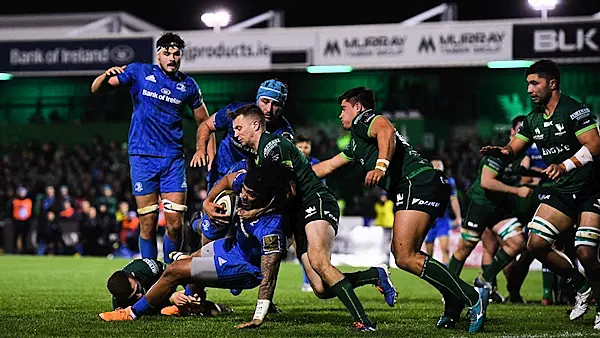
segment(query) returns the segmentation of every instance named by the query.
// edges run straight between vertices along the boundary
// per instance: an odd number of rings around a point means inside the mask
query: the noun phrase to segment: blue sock
[[[144,296],[132,306],[132,311],[136,317],[142,316],[151,312],[155,309],[154,308],[147,300],[145,296]]]
[[[184,292],[185,295],[189,296],[193,296],[194,294],[189,285],[186,285]]]
[[[310,282],[307,275],[303,265],[300,265],[302,270],[304,282],[302,283],[306,284],[309,284]]]
[[[139,240],[139,245],[140,253],[142,258],[146,258],[157,259],[158,255],[158,250],[157,246],[156,239],[149,240],[143,239],[140,235]]]
[[[46,244],[42,242],[41,242],[39,243],[38,244],[38,249],[37,254],[40,255],[44,255],[45,253]]]
[[[179,247],[179,243],[170,239],[167,235],[166,233],[164,236],[163,246],[164,256],[164,262],[168,264],[172,262],[169,256],[170,252],[178,251]]]

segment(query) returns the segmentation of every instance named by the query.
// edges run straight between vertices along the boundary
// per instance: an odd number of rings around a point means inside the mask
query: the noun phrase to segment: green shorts
[[[551,206],[551,207],[560,211],[570,217],[576,223],[579,215],[583,212],[592,212],[600,215],[600,191],[594,191],[578,194],[567,194],[558,192],[552,187],[549,188],[549,197],[541,202],[542,203]]]
[[[416,210],[424,212],[430,215],[433,220],[444,215],[448,206],[450,197],[450,186],[447,178],[442,172],[434,169],[431,169],[422,171],[412,178],[410,176],[395,188],[390,191],[388,195],[394,203],[394,212],[402,210]]]
[[[461,226],[461,235],[463,239],[474,242],[478,242],[486,228],[491,229],[500,222],[507,219],[516,218],[516,212],[503,208],[484,205],[471,201],[467,208],[465,217]]]
[[[298,207],[293,211],[290,218],[294,225],[292,230],[294,235],[296,246],[296,254],[299,260],[303,253],[307,253],[308,244],[305,227],[308,223],[319,220],[327,221],[333,228],[336,235],[338,231],[340,212],[339,206],[335,197],[331,194],[320,194],[318,193],[306,203],[299,203]]]
[[[540,204],[550,198],[550,191],[551,187],[548,185],[538,185],[534,190],[532,194],[527,198],[516,198],[516,214],[520,221],[525,225],[529,223],[532,219],[536,211]]]

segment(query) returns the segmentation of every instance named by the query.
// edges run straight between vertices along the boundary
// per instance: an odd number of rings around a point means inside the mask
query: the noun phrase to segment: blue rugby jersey
[[[164,157],[183,157],[183,134],[182,117],[185,107],[188,106],[193,110],[202,106],[203,98],[199,86],[192,78],[181,72],[177,73],[173,80],[169,77],[156,65],[137,63],[128,64],[124,73],[117,75],[120,84],[129,85],[134,108],[129,133],[129,155],[142,155]]]
[[[541,169],[545,169],[549,166],[548,165],[543,159],[541,154],[535,143],[533,143],[526,151],[526,156],[530,157],[531,160],[530,167],[536,167]]]

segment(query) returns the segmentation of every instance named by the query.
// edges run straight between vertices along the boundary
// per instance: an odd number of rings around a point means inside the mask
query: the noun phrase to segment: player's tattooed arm
[[[262,279],[261,283],[259,287],[258,295],[258,299],[263,299],[267,300],[272,301],[274,293],[281,260],[282,260],[283,254],[280,252],[273,252],[275,253],[265,254],[261,257],[261,265]]]

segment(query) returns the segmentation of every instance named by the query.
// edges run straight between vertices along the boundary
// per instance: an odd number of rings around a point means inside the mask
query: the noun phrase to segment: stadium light
[[[0,81],[9,80],[11,80],[13,77],[13,75],[9,73],[0,73]]]
[[[487,67],[490,68],[495,69],[516,68],[526,68],[533,64],[534,63],[533,61],[523,60],[508,60],[504,61],[492,61],[488,62]]]
[[[201,17],[202,22],[207,26],[213,28],[215,32],[219,32],[221,28],[228,25],[230,20],[230,15],[228,12],[221,10],[221,11],[205,13]]]
[[[554,9],[558,3],[558,0],[528,0],[529,4],[531,5],[533,9],[541,11],[541,18],[545,21],[548,17],[548,11]]]
[[[328,66],[308,66],[306,69],[308,73],[345,73],[352,72],[352,69],[353,70],[351,66],[343,65],[332,65]]]

